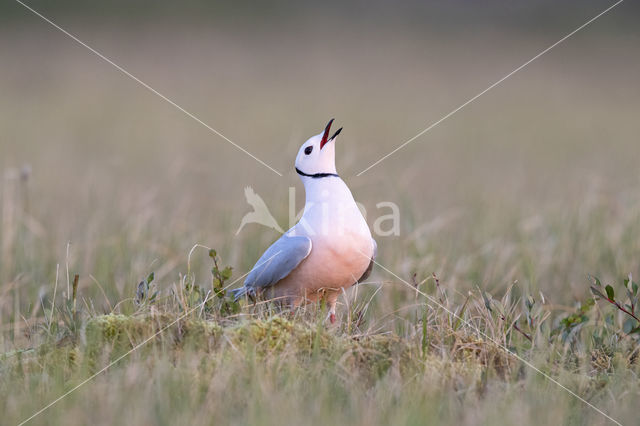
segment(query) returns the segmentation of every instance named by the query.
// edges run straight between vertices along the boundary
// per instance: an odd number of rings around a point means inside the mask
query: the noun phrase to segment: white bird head
[[[295,163],[296,170],[301,176],[316,177],[325,174],[336,174],[335,157],[335,145],[334,140],[343,128],[338,129],[332,136],[329,136],[332,123],[335,119],[331,119],[323,132],[308,139],[301,147],[297,155]]]

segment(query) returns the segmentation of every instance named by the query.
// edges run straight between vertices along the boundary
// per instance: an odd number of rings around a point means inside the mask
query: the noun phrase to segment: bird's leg
[[[337,292],[329,292],[326,296],[326,300],[328,304],[329,308],[328,318],[331,324],[335,324],[336,320],[336,312],[337,296],[338,296]]]
[[[248,298],[255,307],[256,301],[256,296],[255,291],[251,292],[247,292],[246,294]]]
[[[326,318],[332,324],[334,324],[336,321],[335,308],[335,304],[331,305],[329,305],[329,309],[328,314]]]

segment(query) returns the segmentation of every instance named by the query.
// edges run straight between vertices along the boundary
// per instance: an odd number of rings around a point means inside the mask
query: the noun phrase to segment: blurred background
[[[0,316],[36,313],[39,298],[50,297],[57,276],[66,292],[67,271],[80,274],[80,291],[100,308],[134,294],[136,283],[151,271],[166,289],[185,271],[187,254],[196,242],[217,248],[225,263],[233,266],[237,277],[247,271],[278,234],[258,225],[248,225],[236,236],[241,217],[251,209],[244,199],[244,186],[253,186],[284,228],[287,224],[289,187],[297,187],[297,209],[304,205],[303,189],[292,167],[298,147],[333,118],[344,128],[337,150],[337,168],[357,198],[375,218],[377,202],[392,201],[400,207],[400,236],[378,238],[380,262],[407,280],[415,271],[421,279],[436,271],[443,284],[462,292],[479,287],[498,293],[515,280],[529,292],[541,291],[555,302],[568,304],[588,291],[587,273],[611,280],[640,272],[640,169],[640,83],[640,9],[637,3],[626,1],[365,174],[355,176],[383,156],[614,3],[606,1],[586,1],[312,2],[227,2],[31,1],[27,4],[283,174],[279,177],[13,0],[0,3],[0,149],[1,191]],[[406,290],[392,284],[380,299],[379,308],[389,310],[402,301],[393,294]],[[193,258],[206,281],[207,256],[204,251]],[[379,269],[372,278],[373,286],[389,283],[392,278]]]

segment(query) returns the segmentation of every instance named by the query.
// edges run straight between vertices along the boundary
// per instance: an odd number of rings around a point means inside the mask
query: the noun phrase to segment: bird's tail
[[[235,301],[237,301],[242,298],[246,296],[247,296],[252,299],[254,298],[254,290],[245,286],[243,286],[236,289],[232,289],[231,292]]]
[[[247,287],[243,286],[236,289],[232,289],[231,292],[235,301],[237,301],[245,295],[247,291]]]

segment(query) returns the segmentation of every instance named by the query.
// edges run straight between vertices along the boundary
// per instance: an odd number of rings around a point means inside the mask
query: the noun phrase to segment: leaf
[[[137,303],[141,303],[146,297],[147,293],[147,289],[144,281],[142,281],[138,284],[136,294],[136,301]]]
[[[632,333],[637,322],[635,319],[631,318],[627,318],[623,325],[623,332],[626,334],[630,334]]]
[[[528,310],[530,311],[533,307],[535,303],[535,299],[531,296],[527,296],[527,297],[525,300],[525,304]]]
[[[605,288],[607,296],[608,299],[612,301],[615,300],[613,287],[611,285],[607,285]]]
[[[482,291],[481,292],[485,306],[488,310],[492,312],[490,297],[492,297],[486,293],[487,292]]]
[[[614,326],[614,316],[613,312],[608,312],[604,317],[604,322],[609,325],[612,326]]]
[[[146,282],[147,280],[147,284],[149,284],[153,281],[155,277],[154,272],[151,272],[148,276]]]
[[[630,291],[632,291],[632,282],[631,275],[629,275],[629,277],[624,280],[624,286]]]
[[[589,311],[595,304],[595,299],[593,298],[588,298],[580,305],[579,312],[583,314]]]
[[[606,297],[599,289],[594,286],[590,286],[590,289],[594,295],[596,295],[602,298],[606,298]]]
[[[232,268],[228,266],[224,268],[221,274],[221,275],[224,280],[228,280],[232,275]]]

